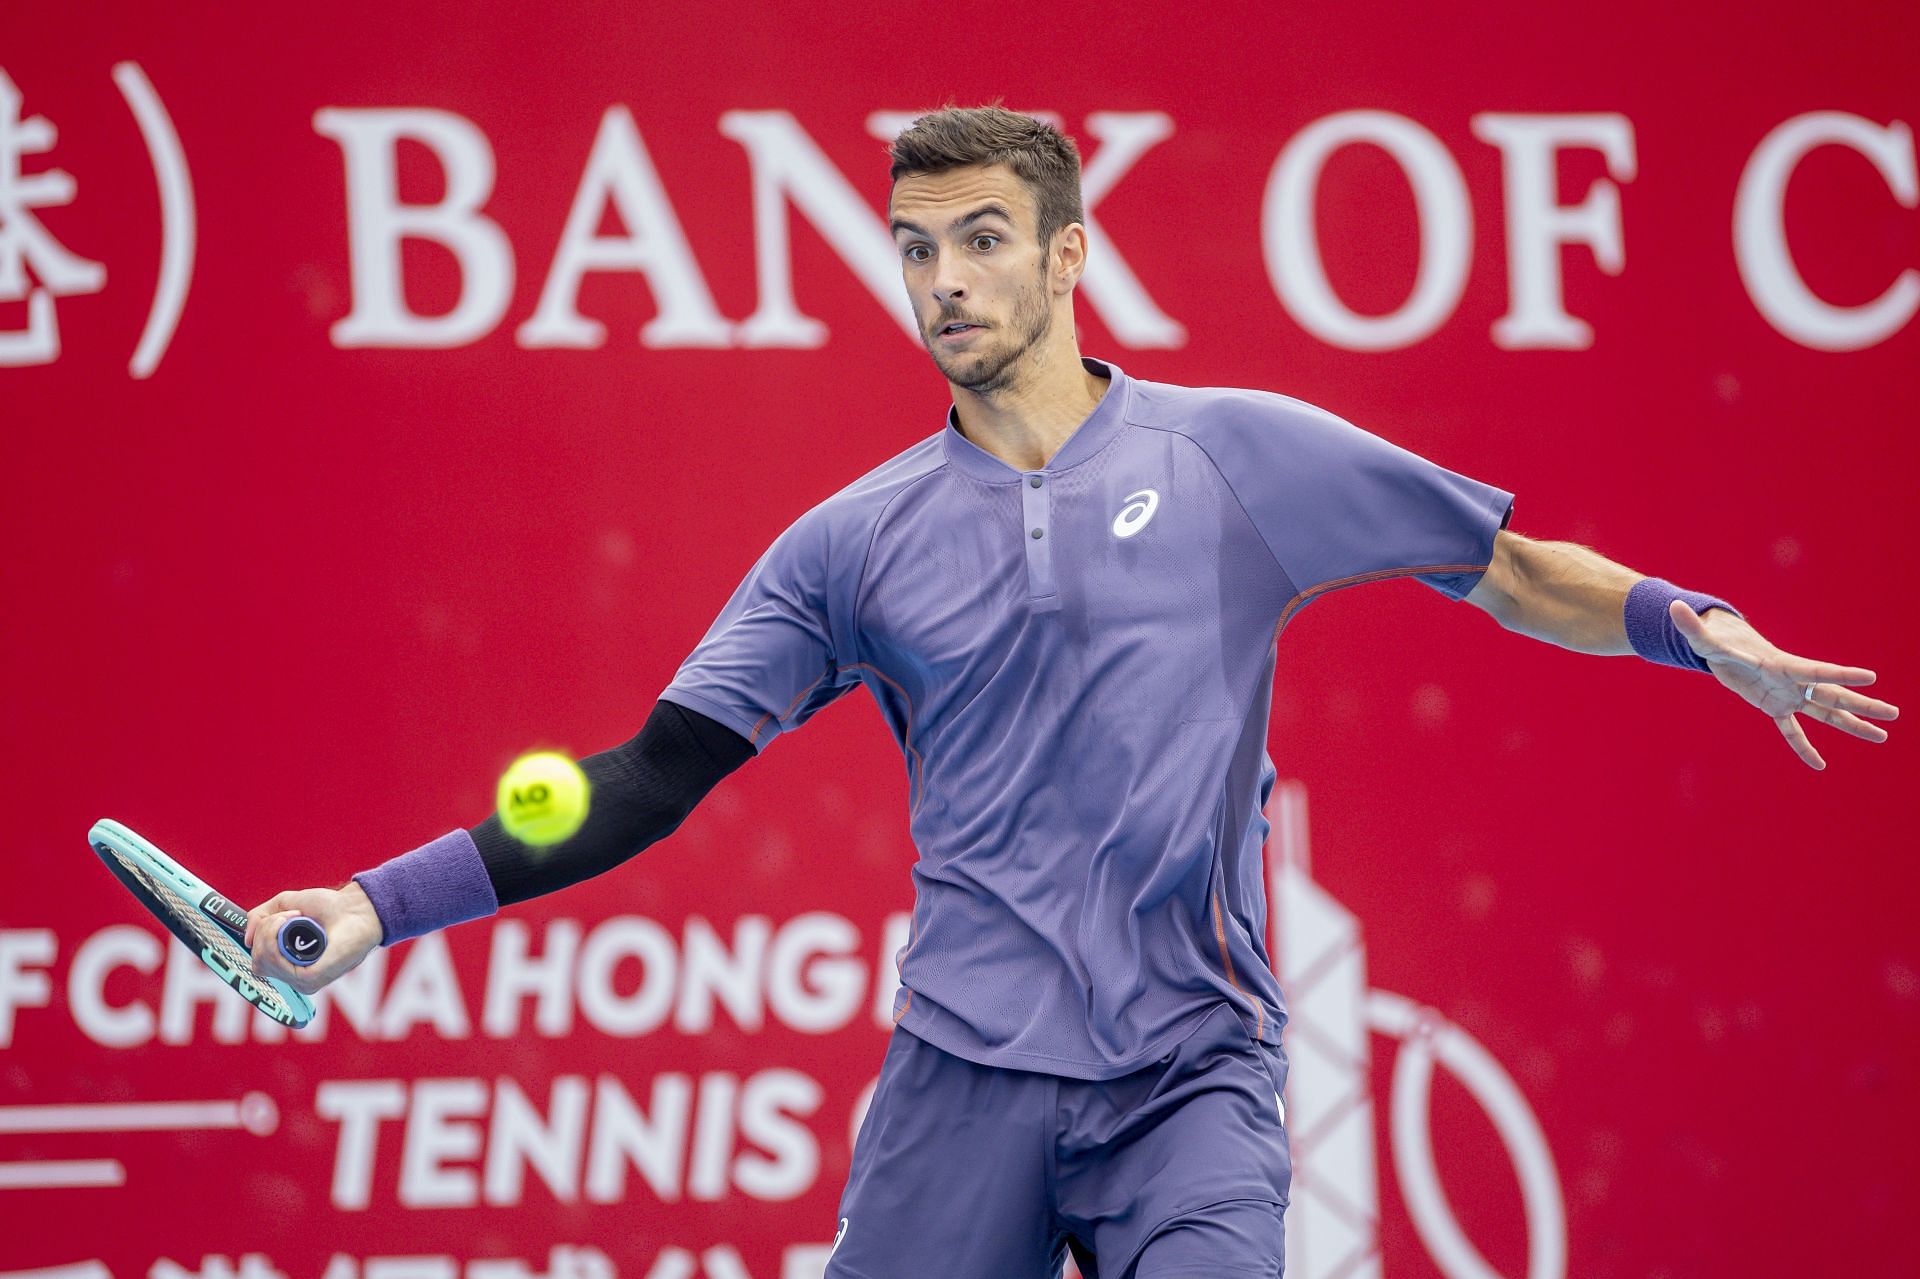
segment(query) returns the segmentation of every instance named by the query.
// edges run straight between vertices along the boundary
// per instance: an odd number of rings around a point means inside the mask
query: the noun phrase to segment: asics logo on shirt
[[[1112,531],[1117,538],[1129,538],[1140,532],[1151,520],[1157,508],[1159,496],[1155,490],[1143,489],[1128,496],[1124,507],[1113,522]]]
[[[829,1260],[837,1250],[846,1233],[849,1222],[848,1218],[842,1217],[839,1222],[839,1227],[834,1240],[832,1248],[829,1253]]]

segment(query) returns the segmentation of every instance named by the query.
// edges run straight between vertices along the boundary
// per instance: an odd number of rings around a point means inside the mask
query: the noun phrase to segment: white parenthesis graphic
[[[1440,1183],[1431,1140],[1431,1083],[1435,1058],[1457,1077],[1489,1116],[1512,1161],[1519,1182],[1528,1231],[1528,1279],[1565,1279],[1567,1256],[1565,1211],[1557,1173],[1543,1133],[1514,1081],[1482,1046],[1436,1011],[1377,988],[1368,994],[1368,1019],[1374,1030],[1403,1040],[1393,1074],[1390,1127],[1396,1176],[1417,1230],[1435,1262],[1450,1279],[1500,1279],[1464,1234]]]
[[[113,66],[112,76],[140,127],[155,173],[162,217],[162,248],[159,275],[149,317],[129,366],[132,377],[143,379],[151,375],[164,355],[181,316],[193,270],[196,241],[195,207],[192,186],[177,132],[141,66],[125,60]]]

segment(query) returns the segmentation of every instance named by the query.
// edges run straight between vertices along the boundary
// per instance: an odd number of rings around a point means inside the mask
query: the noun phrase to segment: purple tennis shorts
[[[1086,1279],[1171,1279],[1175,1276],[1280,1276],[1292,1165],[1279,1102],[1289,1066],[1281,1048],[1254,1042],[1236,1011],[1221,1002],[1170,1052],[1145,1068],[1108,1080],[1090,1081],[974,1064],[896,1028],[857,1140],[826,1279],[899,1279],[936,1274],[945,1279],[1055,1279],[1070,1247]]]

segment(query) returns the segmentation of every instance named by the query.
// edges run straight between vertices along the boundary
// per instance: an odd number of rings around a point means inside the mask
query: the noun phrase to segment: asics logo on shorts
[[[1117,538],[1129,538],[1140,532],[1151,520],[1157,508],[1159,496],[1155,490],[1144,489],[1129,495],[1123,508],[1113,522],[1112,531]]]

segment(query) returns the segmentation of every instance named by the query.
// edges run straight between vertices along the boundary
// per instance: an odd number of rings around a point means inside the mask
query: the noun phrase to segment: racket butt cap
[[[278,931],[277,942],[280,952],[291,963],[300,967],[307,967],[317,962],[325,950],[326,936],[324,929],[317,921],[305,916],[297,916],[284,922]]]

